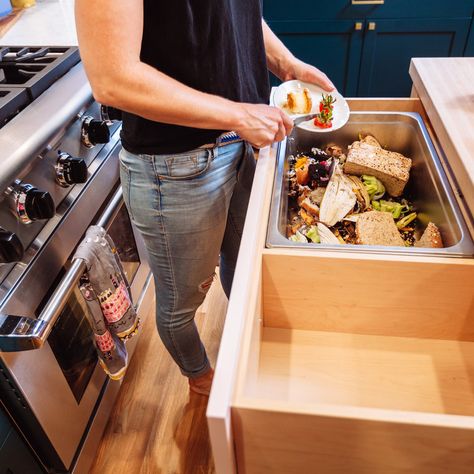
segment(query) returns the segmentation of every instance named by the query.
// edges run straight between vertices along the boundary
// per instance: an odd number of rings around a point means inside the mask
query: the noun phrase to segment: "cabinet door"
[[[474,57],[474,20],[471,21],[470,30],[464,54],[465,56]]]
[[[467,17],[471,16],[474,8],[474,0],[371,0],[297,0],[290,2],[286,0],[263,0],[263,15],[266,20],[313,20],[332,19],[377,18],[448,18]]]
[[[359,80],[358,95],[369,97],[409,97],[411,89],[411,80],[408,73],[411,57],[437,57],[462,56],[464,51],[470,22],[469,17],[459,19],[381,20],[367,19]]]
[[[269,25],[278,36],[296,57],[317,67],[326,73],[334,83],[340,92],[348,96],[355,95],[357,90],[357,80],[362,48],[363,21],[343,20],[335,21],[303,21],[293,22],[281,21],[269,22]]]

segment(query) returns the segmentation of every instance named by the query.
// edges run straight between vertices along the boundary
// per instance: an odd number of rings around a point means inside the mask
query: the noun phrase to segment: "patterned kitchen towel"
[[[105,371],[111,378],[116,379],[123,377],[127,364],[127,355],[124,340],[134,335],[138,331],[139,319],[131,299],[130,288],[114,243],[101,226],[90,226],[84,239],[79,246],[73,258],[85,260],[87,270],[80,281],[79,286],[88,308],[100,362]]]

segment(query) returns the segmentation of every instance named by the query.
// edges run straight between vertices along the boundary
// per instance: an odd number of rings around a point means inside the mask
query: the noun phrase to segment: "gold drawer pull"
[[[363,23],[361,22],[356,22],[355,25],[355,30],[357,31],[361,31],[363,26]]]
[[[369,22],[368,25],[368,30],[370,31],[374,31],[376,28],[376,23],[374,22]]]
[[[352,5],[383,5],[385,0],[352,0]]]

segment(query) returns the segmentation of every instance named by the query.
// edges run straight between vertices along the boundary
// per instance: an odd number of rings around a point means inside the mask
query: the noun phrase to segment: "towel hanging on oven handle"
[[[0,314],[0,351],[7,352],[16,352],[41,348],[45,343],[65,305],[69,297],[74,290],[79,280],[86,269],[86,263],[82,260],[75,260],[58,285],[37,319],[24,316]],[[122,188],[119,187],[96,224],[107,229],[113,221],[122,204]]]

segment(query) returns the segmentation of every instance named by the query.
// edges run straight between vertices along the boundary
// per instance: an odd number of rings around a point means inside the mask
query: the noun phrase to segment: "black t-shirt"
[[[258,103],[268,103],[269,85],[262,29],[262,9],[260,0],[144,0],[144,29],[141,52],[141,60],[183,83],[198,90],[241,102]],[[125,148],[132,153],[156,154],[163,153],[175,153],[192,149],[214,140],[223,130],[209,130],[159,123],[128,113],[123,113],[122,141]]]

